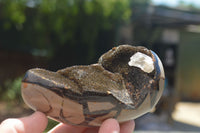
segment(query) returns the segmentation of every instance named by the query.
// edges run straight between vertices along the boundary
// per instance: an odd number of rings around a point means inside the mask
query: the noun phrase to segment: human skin
[[[21,118],[9,118],[3,121],[0,125],[0,133],[42,133],[45,129],[48,123],[48,119],[47,119],[46,115],[40,112],[36,111],[36,112],[29,116]],[[47,133],[72,133],[70,132],[77,133],[132,133],[134,129],[135,125],[134,121],[133,120],[120,124],[117,121],[117,120],[111,118],[106,120],[105,120],[100,127],[92,128],[76,126],[68,125],[60,123]]]

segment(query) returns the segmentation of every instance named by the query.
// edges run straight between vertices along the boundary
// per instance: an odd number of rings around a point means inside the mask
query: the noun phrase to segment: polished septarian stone
[[[22,96],[26,104],[31,108],[42,112],[53,119],[67,124],[87,126],[100,126],[103,121],[109,118],[115,118],[121,123],[138,117],[150,111],[156,105],[162,94],[164,86],[164,79],[165,79],[163,67],[161,62],[157,55],[154,52],[143,47],[136,47],[128,45],[121,45],[110,50],[101,56],[97,64],[75,66],[69,67],[53,72],[43,69],[36,68],[28,70],[22,82]]]

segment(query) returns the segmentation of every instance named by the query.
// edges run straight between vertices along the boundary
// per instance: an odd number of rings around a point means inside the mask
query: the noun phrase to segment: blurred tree
[[[113,33],[115,30],[121,23],[129,21],[131,14],[130,4],[130,0],[61,0],[63,1],[55,0],[10,0],[4,0],[0,2],[0,28],[2,29],[0,32],[1,36],[0,38],[1,48],[11,49],[18,50],[27,51],[31,52],[35,54],[45,54],[49,57],[59,56],[59,54],[64,55],[70,57],[71,61],[67,59],[69,64],[78,63],[86,63],[91,61],[95,56],[95,48],[96,42],[100,39],[99,36],[102,32],[108,31]],[[111,34],[110,36],[112,41],[113,34]],[[78,56],[72,53],[78,53]]]
[[[200,8],[196,5],[192,3],[187,3],[183,0],[179,0],[179,3],[177,7],[175,8],[182,9],[192,11],[200,11]]]

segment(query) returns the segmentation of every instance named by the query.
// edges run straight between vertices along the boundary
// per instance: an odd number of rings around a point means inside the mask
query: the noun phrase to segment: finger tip
[[[105,120],[102,124],[99,130],[99,133],[103,133],[107,132],[112,133],[110,132],[115,133],[119,133],[120,129],[118,121],[115,119],[112,118]]]
[[[32,131],[36,132],[40,132],[44,131],[48,123],[48,120],[45,114],[41,112],[37,111],[35,112],[31,115],[26,117],[20,118],[20,119],[22,122],[24,126],[24,130],[28,132],[31,132],[29,131],[34,132]]]
[[[35,132],[40,132],[44,131],[48,122],[48,120],[44,113],[38,112],[36,112],[31,115],[26,117],[20,118],[10,118],[3,121],[0,126],[0,132],[30,132],[28,133]]]
[[[135,121],[134,120],[130,120],[130,121],[125,122],[121,124],[120,125],[120,132],[125,133],[132,133],[134,131],[135,127]]]
[[[132,126],[135,126],[135,121],[134,120],[130,120],[130,121],[125,122],[125,124]]]
[[[47,117],[44,113],[37,111],[33,113],[32,116],[33,118],[31,119],[37,119],[41,121],[43,123],[47,125],[48,121],[48,118]]]

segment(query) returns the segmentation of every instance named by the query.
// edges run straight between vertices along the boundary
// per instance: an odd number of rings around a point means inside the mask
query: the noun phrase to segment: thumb
[[[45,129],[48,122],[48,120],[47,118],[43,113],[39,112],[35,112],[35,113],[29,116],[17,119],[13,118],[10,118],[2,122],[2,124],[0,126],[0,132],[7,133],[42,133]]]

